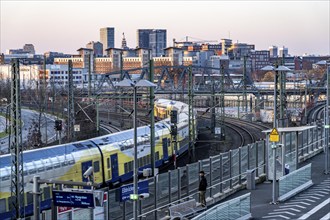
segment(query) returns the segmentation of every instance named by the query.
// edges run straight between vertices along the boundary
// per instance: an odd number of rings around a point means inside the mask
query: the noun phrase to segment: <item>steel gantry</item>
[[[74,132],[75,118],[74,103],[73,84],[72,62],[70,59],[68,62],[68,106],[67,111],[68,115],[67,124],[67,138],[68,142],[74,141],[75,139],[75,130]]]
[[[193,107],[194,103],[193,98],[194,97],[193,90],[193,77],[192,70],[193,69],[189,68],[188,73],[189,73],[188,78],[188,96],[189,102],[188,106],[189,106],[188,114],[189,122],[188,120],[189,134],[189,146],[188,150],[189,160],[191,162],[195,162],[195,121],[193,115],[194,117],[194,111]]]
[[[9,137],[10,150],[11,156],[11,197],[10,210],[12,210],[12,219],[19,219],[24,217],[24,192],[23,159],[23,154],[21,120],[21,109],[20,82],[19,59],[12,59],[11,66],[11,104],[11,109],[10,113],[11,125]]]
[[[160,94],[188,94],[188,89],[187,82],[188,84],[189,67],[191,67],[194,80],[194,84],[193,88],[195,93],[210,93],[211,89],[211,82],[212,78],[219,78],[219,74],[220,68],[193,66],[154,66],[154,82],[158,85],[155,89],[155,93]],[[126,78],[130,79],[134,76],[138,78],[142,79],[149,75],[149,70],[148,66],[143,68],[139,68],[126,70],[122,70],[109,73],[100,74],[94,83],[96,88],[95,93],[99,94],[103,92],[109,92],[118,90],[115,86],[116,82],[120,79]],[[226,93],[243,93],[243,89],[239,84],[235,84],[227,69],[224,69],[224,84]],[[221,87],[221,83],[220,80],[215,80],[214,87],[215,91],[219,91]],[[247,92],[256,93],[256,88],[251,86],[247,90]]]
[[[287,109],[287,103],[286,84],[286,72],[282,71],[281,71],[279,75],[279,91],[280,95],[279,102],[279,123],[279,127],[287,127],[288,125],[288,119],[289,117]],[[280,64],[284,66],[284,56]]]

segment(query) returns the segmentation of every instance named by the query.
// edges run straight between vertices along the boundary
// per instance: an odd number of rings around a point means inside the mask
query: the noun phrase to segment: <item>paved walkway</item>
[[[324,173],[325,154],[322,152],[300,164],[299,163],[299,168],[304,166],[310,163],[312,164],[312,180],[314,185],[307,189],[305,191],[312,191],[312,193],[306,193],[305,197],[303,197],[304,191],[297,195],[289,200],[282,203],[275,204],[270,204],[272,200],[272,183],[265,183],[257,184],[255,190],[242,190],[236,193],[229,197],[225,201],[235,198],[246,193],[251,192],[251,210],[253,219],[261,219],[265,220],[276,219],[297,219],[302,217],[304,213],[306,213],[312,209],[324,200],[325,203],[329,197],[330,199],[330,174],[326,175]],[[316,189],[324,189],[324,192],[317,193]],[[330,203],[327,203],[325,207],[327,210],[327,207],[330,212]],[[308,197],[313,196],[319,198],[319,200],[312,198]],[[304,199],[310,201],[303,202]],[[305,219],[314,219],[312,217]],[[291,204],[291,207],[287,206]],[[299,206],[302,207],[299,210]]]

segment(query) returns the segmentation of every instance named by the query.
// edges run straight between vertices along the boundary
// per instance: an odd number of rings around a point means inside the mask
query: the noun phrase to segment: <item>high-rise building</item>
[[[284,47],[279,48],[279,57],[288,56],[288,48],[287,48],[283,46]]]
[[[149,48],[149,37],[150,33],[154,30],[152,29],[138,29],[137,32],[137,44],[138,48]]]
[[[164,49],[166,48],[167,40],[167,33],[166,29],[138,29],[137,32],[137,43],[139,48],[146,48],[151,49],[152,56],[154,57],[158,57],[162,55],[164,55]]]
[[[167,33],[166,29],[156,29],[152,31],[149,36],[149,47],[151,50],[153,58],[154,57],[159,57],[162,55],[164,55],[164,49],[166,48],[167,38]]]
[[[278,47],[276,46],[270,46],[269,49],[270,57],[273,58],[277,57],[278,55]]]
[[[103,54],[106,54],[106,49],[110,48],[114,48],[115,42],[114,34],[115,30],[113,27],[105,27],[100,29],[100,41],[103,45]]]

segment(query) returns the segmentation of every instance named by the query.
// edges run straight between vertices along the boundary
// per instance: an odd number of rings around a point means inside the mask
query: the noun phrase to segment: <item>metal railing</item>
[[[193,218],[191,219],[194,220],[203,220],[218,219],[235,220],[239,219],[243,220],[244,219],[248,219],[252,217],[251,212],[251,205],[250,196],[251,192],[241,196],[220,204],[215,206]]]

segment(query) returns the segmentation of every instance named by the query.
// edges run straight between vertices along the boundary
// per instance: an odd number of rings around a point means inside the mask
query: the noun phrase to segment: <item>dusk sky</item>
[[[1,30],[0,49],[4,54],[7,49],[13,49],[22,48],[25,43],[33,43],[37,53],[43,53],[47,51],[55,51],[75,54],[77,49],[85,46],[90,41],[99,41],[99,29],[103,27],[115,27],[115,46],[120,48],[121,44],[122,33],[125,31],[128,47],[136,48],[136,30],[144,28],[167,29],[167,46],[172,46],[173,37],[177,40],[184,40],[185,36],[191,36],[199,39],[219,41],[223,38],[229,38],[236,42],[255,44],[257,50],[266,49],[272,45],[288,47],[291,55],[313,54],[318,55],[330,55],[330,5],[329,0],[316,1],[189,1],[83,1],[16,1],[0,0],[1,12]]]

